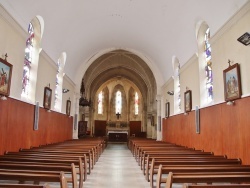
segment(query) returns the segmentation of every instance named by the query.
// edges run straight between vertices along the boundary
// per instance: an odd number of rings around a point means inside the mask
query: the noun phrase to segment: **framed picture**
[[[165,104],[165,118],[168,118],[169,116],[169,112],[170,114],[169,110],[170,112],[170,104],[171,103],[167,102]]]
[[[9,96],[11,82],[12,70],[12,65],[5,60],[0,58],[0,95],[7,96]]]
[[[187,90],[184,94],[184,111],[186,112],[190,112],[192,109],[192,97],[191,90]]]
[[[66,102],[66,115],[70,116],[71,108],[71,102],[72,101],[68,100]]]
[[[49,87],[45,87],[44,90],[44,96],[43,105],[45,109],[50,110],[51,108],[51,103],[52,95],[52,91]]]
[[[241,98],[241,80],[239,64],[237,63],[233,65],[228,67],[228,68],[223,71],[224,83],[224,91],[225,101],[231,101],[236,99]]]

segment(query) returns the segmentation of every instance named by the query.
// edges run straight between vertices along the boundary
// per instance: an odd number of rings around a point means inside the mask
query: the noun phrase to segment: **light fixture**
[[[226,104],[230,106],[234,105],[235,101],[228,101]]]
[[[237,40],[246,46],[250,44],[250,33],[247,32],[245,33],[237,39]]]
[[[64,93],[68,93],[69,91],[69,89],[65,89],[64,87],[63,92]]]
[[[3,100],[7,100],[7,97],[3,95],[0,95],[1,98],[0,99]]]
[[[167,91],[167,94],[172,95],[174,95],[174,91]]]

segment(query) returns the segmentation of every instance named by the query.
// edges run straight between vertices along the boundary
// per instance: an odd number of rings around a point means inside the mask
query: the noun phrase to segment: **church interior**
[[[111,187],[164,187],[168,188],[189,187],[222,186],[226,183],[226,187],[250,187],[250,152],[249,148],[250,138],[250,117],[248,111],[250,107],[250,75],[248,71],[250,67],[250,0],[209,1],[199,0],[167,0],[153,1],[149,0],[99,1],[87,1],[47,0],[34,2],[30,0],[15,1],[11,0],[0,0],[0,187],[19,187],[23,186],[46,187],[100,188]],[[190,178],[178,179],[178,173],[190,173]],[[198,177],[197,173],[213,177],[209,180],[202,177]],[[29,175],[29,179],[22,174],[25,170]],[[19,170],[18,178],[13,178],[16,174],[15,170]],[[43,179],[38,173],[44,172]],[[111,175],[109,180],[104,172]],[[73,178],[67,177],[69,171]],[[197,170],[198,161],[201,169]],[[223,176],[223,181],[216,176]]]

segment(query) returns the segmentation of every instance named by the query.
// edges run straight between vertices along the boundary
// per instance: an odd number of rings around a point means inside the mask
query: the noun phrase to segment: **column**
[[[157,123],[157,140],[160,140],[158,141],[162,140],[162,127],[161,112],[161,95],[157,95],[156,97],[157,107],[157,121],[156,119]]]
[[[73,139],[78,139],[78,122],[79,116],[78,118],[79,114],[79,105],[80,93],[76,93],[75,91],[74,95],[74,99],[72,100],[76,101],[74,103],[75,108],[74,109],[74,114],[73,118],[74,116],[73,123]]]

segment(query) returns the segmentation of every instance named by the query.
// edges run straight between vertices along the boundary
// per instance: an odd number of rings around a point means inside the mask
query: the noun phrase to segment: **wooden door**
[[[93,134],[97,137],[107,136],[106,135],[106,121],[96,120],[95,121],[95,134]]]
[[[135,135],[136,137],[140,135],[141,131],[141,121],[130,121],[129,125],[130,127],[130,136]]]

